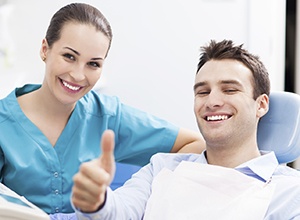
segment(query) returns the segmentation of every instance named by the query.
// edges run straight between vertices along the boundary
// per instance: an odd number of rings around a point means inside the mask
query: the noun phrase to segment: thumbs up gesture
[[[101,143],[102,153],[99,158],[93,160],[82,164],[80,167],[79,172],[73,176],[74,185],[72,189],[72,201],[75,207],[79,209],[83,212],[94,212],[98,210],[100,206],[104,203],[106,190],[109,185],[113,179],[115,172],[114,149],[114,132],[110,130],[107,130],[103,133]]]

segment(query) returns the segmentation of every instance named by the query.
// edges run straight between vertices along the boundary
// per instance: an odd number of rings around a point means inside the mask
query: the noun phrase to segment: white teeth
[[[228,119],[228,116],[226,115],[218,115],[214,116],[208,116],[207,119],[209,121],[224,120]]]
[[[80,89],[80,87],[78,86],[73,86],[64,81],[62,81],[63,85],[68,88],[74,91],[76,91]]]

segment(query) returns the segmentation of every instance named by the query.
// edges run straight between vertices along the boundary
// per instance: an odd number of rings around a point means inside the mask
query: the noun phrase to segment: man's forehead
[[[202,66],[198,72],[195,77],[195,83],[197,83],[206,84],[211,82],[215,83],[224,84],[230,84],[241,83],[239,84],[247,83],[247,84],[252,82],[252,80],[253,76],[251,70],[242,63],[238,61],[226,59],[227,60],[213,60],[209,61]]]

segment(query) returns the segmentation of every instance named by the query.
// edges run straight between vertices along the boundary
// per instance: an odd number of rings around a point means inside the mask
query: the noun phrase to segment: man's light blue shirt
[[[99,212],[90,214],[83,213],[76,211],[77,219],[113,219],[124,220],[130,219],[135,220],[142,219],[146,205],[151,193],[151,186],[153,178],[165,167],[171,170],[175,169],[181,161],[188,161],[207,164],[205,153],[199,155],[193,154],[170,154],[160,153],[153,156],[150,163],[138,172],[122,187],[113,192],[108,188],[106,202],[104,206]],[[264,219],[286,220],[295,219],[300,219],[300,172],[284,165],[278,165],[274,152],[261,152],[262,156],[258,157],[236,167],[236,170],[264,182],[269,181],[271,177],[276,186],[272,199]],[[197,209],[202,208],[195,205]]]

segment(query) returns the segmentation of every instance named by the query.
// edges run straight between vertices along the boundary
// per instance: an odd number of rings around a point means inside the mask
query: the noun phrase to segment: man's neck
[[[237,167],[239,165],[260,156],[260,153],[257,147],[253,148],[242,148],[236,149],[230,148],[232,149],[225,148],[219,149],[221,148],[213,148],[207,147],[206,153],[206,157],[208,164],[221,166],[231,168]]]

